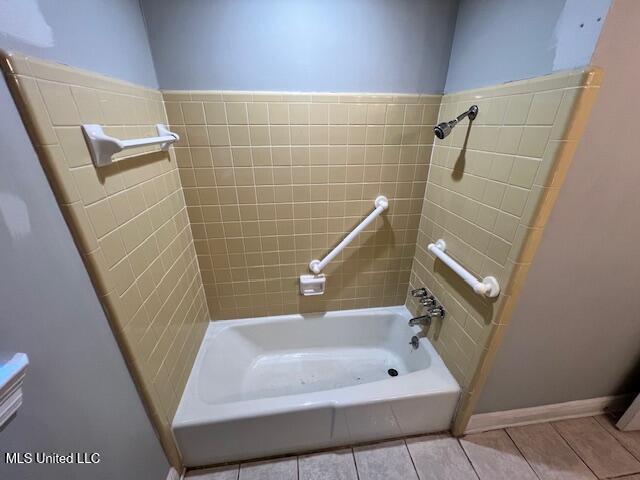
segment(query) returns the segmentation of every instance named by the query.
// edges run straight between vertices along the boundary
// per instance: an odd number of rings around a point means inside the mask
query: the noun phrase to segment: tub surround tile
[[[354,457],[351,448],[302,456],[298,457],[299,477],[300,480],[358,480]]]
[[[3,63],[7,79],[62,211],[73,235],[125,358],[170,461],[179,470],[181,462],[170,431],[170,426],[209,317],[181,184],[173,151],[163,152],[156,147],[148,147],[118,155],[118,162],[97,170],[92,164],[80,125],[87,121],[103,123],[107,132],[123,138],[129,138],[155,134],[155,123],[167,123],[162,97],[157,90],[141,87],[73,68],[10,53]],[[202,113],[198,104],[181,112],[189,122],[201,121]]]
[[[476,121],[463,120],[446,139],[434,143],[409,284],[411,289],[425,286],[431,290],[448,311],[447,319],[430,330],[429,336],[445,362],[465,391],[472,391],[474,395],[464,396],[454,424],[454,430],[459,433],[463,430],[488,368],[488,362],[498,346],[497,326],[507,324],[568,167],[600,82],[597,68],[589,68],[443,96],[437,122],[447,121],[477,102],[480,109]],[[441,238],[446,240],[449,253],[478,277],[493,275],[500,281],[502,293],[497,299],[491,300],[477,296],[449,269],[428,252],[427,245]],[[406,306],[416,314],[421,312],[416,300],[407,295]]]
[[[238,480],[298,480],[298,465],[296,457],[288,457],[286,458],[273,460],[248,463],[241,463]]]
[[[410,480],[419,478],[404,441],[398,440],[378,444],[355,447],[354,452],[358,474],[360,480]]]
[[[273,92],[157,91],[26,56],[10,55],[2,61],[7,79],[48,177],[168,455],[177,468],[181,464],[169,428],[208,319],[234,318],[403,304],[408,288],[428,285],[452,315],[430,330],[431,340],[461,385],[478,393],[499,337],[497,327],[506,325],[602,79],[599,70],[564,72],[531,80],[448,95],[341,94]],[[117,156],[119,161],[104,169],[94,170],[79,125],[88,121],[102,122],[109,133],[126,138],[153,134],[154,123],[168,123],[182,138],[167,154],[152,146]],[[378,193],[390,197],[391,208],[326,269],[330,284],[323,298],[301,298],[297,291],[296,276],[307,271],[308,261],[322,256],[369,212]],[[479,276],[491,274],[500,280],[504,293],[493,303],[469,294],[467,287],[425,250],[427,243],[444,237],[452,254]],[[449,119],[472,103],[477,102],[482,108],[470,131],[465,119],[446,140],[433,143],[432,123]],[[463,427],[475,397],[466,394],[455,425]],[[406,306],[415,310],[417,305],[408,297]]]
[[[416,469],[421,480],[477,480],[478,478],[457,439],[447,435],[430,435],[432,436],[416,437],[407,439],[406,444]]]
[[[209,311],[214,320],[395,305],[404,303],[433,142],[432,126],[439,107],[440,95],[350,94],[299,94],[283,92],[166,92],[165,102],[173,130],[187,134],[175,149],[203,280]],[[299,274],[307,273],[310,260],[322,257],[373,209],[373,199],[381,193],[390,199],[390,209],[331,263],[324,273],[328,276],[328,291],[321,297],[300,297],[297,282]],[[233,217],[208,215],[214,205],[236,213]],[[218,95],[223,101],[207,102]]]

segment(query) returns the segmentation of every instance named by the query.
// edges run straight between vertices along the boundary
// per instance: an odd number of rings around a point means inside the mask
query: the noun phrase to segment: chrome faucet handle
[[[431,308],[428,312],[429,315],[433,317],[439,317],[443,319],[445,317],[446,313],[443,307],[441,306],[438,306]]]
[[[426,288],[423,287],[421,288],[411,290],[411,295],[414,297],[418,298],[425,297],[429,295],[429,293],[426,289]]]
[[[431,295],[427,295],[427,296],[421,298],[420,303],[422,306],[427,307],[436,307],[437,303],[435,298]]]

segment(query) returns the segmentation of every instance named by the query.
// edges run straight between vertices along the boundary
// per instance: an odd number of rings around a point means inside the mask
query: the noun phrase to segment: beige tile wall
[[[174,155],[152,147],[133,151],[110,166],[97,169],[92,164],[80,126],[84,123],[98,123],[106,126],[107,133],[126,138],[155,135],[155,123],[167,123],[160,92],[88,73],[80,70],[17,55],[3,54],[2,60],[3,69],[63,213],[72,231],[119,343],[172,463],[179,467],[179,456],[173,442],[170,426],[209,317],[190,226]]]
[[[601,70],[593,69],[568,72],[443,96],[439,121],[450,120],[473,104],[479,105],[479,115],[472,125],[465,119],[444,141],[437,141],[434,147],[410,281],[411,289],[426,285],[447,309],[445,320],[435,322],[429,332],[429,336],[451,371],[465,390],[461,412],[465,412],[464,401],[477,391],[487,353],[496,348],[538,245],[545,224],[569,164],[601,80]],[[497,299],[482,299],[425,248],[440,237],[447,242],[447,252],[478,277],[493,275],[499,280],[502,291]],[[416,313],[423,311],[409,295],[406,304]]]
[[[171,127],[183,137],[175,148],[210,312],[214,319],[233,318],[404,304],[422,204],[433,137],[432,130],[440,104],[441,95],[339,94],[301,94],[256,92],[164,91],[164,99]],[[308,273],[308,263],[315,258],[321,258],[373,209],[373,200],[381,193],[390,199],[390,208],[374,225],[362,234],[324,271],[328,275],[327,294],[317,297],[301,297],[298,292],[298,275]]]
[[[509,317],[602,77],[599,70],[575,71],[451,95],[307,94],[252,92],[168,91],[161,93],[70,68],[16,55],[3,57],[4,69],[52,185],[168,453],[177,466],[180,460],[168,430],[209,317],[217,319],[403,304],[408,287],[428,286],[448,309],[447,319],[434,325],[428,335],[464,389],[462,416],[484,374]],[[154,125],[167,119],[182,139],[169,154],[153,148],[132,152],[109,168],[94,169],[79,127],[83,122],[107,125],[107,132],[125,138],[155,134]],[[297,276],[308,271],[309,260],[322,257],[371,210],[378,193],[390,197],[390,209],[327,268],[328,288],[325,296],[305,298],[298,294]],[[447,240],[448,252],[478,276],[495,275],[503,289],[496,301],[482,300],[425,249],[427,244],[440,238]],[[475,103],[481,112],[471,128],[466,120],[432,150],[435,119],[448,120]],[[407,305],[417,313],[415,301],[407,297]]]

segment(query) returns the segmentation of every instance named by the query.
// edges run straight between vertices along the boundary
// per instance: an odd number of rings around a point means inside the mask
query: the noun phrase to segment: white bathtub
[[[296,315],[213,322],[209,325],[173,422],[173,431],[186,466],[197,466],[311,450],[407,435],[448,430],[459,396],[460,388],[428,340],[421,338],[418,350],[411,348],[409,339],[421,329],[408,326],[409,312],[403,306],[300,315]],[[395,369],[399,374],[391,378],[388,369]]]

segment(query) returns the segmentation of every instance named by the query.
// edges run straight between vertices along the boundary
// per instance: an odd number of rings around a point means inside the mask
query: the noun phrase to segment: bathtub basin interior
[[[197,466],[315,449],[411,434],[448,429],[459,395],[459,387],[428,340],[422,338],[418,350],[410,346],[411,337],[420,332],[420,328],[408,326],[409,313],[404,306],[311,314],[210,322],[173,422],[174,435],[187,466]]]
[[[430,357],[425,349],[412,350],[408,345],[410,337],[406,328],[398,328],[398,317],[371,311],[355,322],[349,315],[333,315],[285,316],[261,323],[237,321],[212,323],[206,341],[216,346],[205,350],[196,378],[198,396],[203,402],[214,404],[292,395],[340,388],[383,380],[390,377],[389,370],[393,369],[401,375],[429,367]]]

